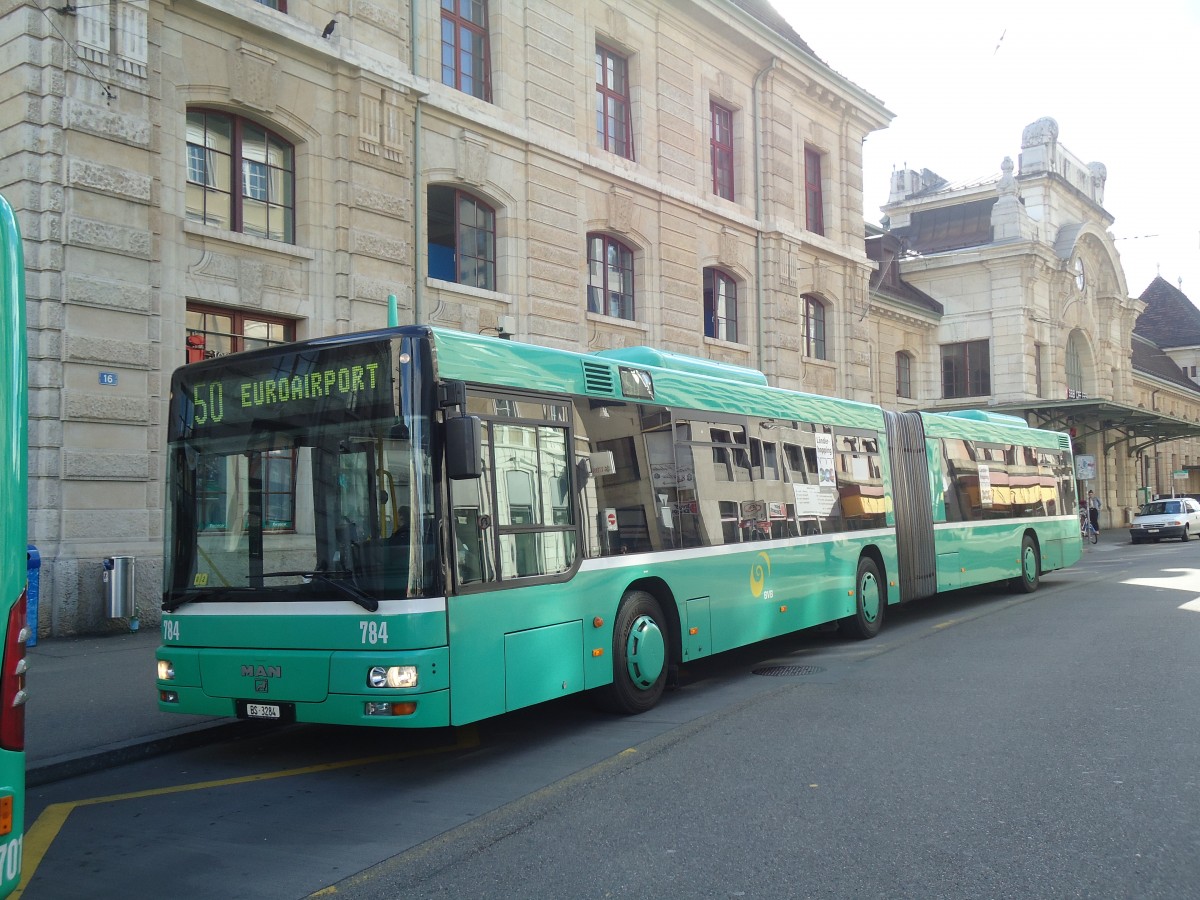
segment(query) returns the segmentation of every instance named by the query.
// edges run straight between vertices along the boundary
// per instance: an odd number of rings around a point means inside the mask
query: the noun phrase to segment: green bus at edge
[[[1002,581],[1032,592],[1045,572],[1072,565],[1081,555],[1071,443],[1067,435],[1030,428],[1020,419],[980,411],[940,414],[888,412],[872,405],[772,388],[760,372],[641,347],[582,354],[431,327],[405,326],[268,347],[186,365],[173,373],[168,431],[162,643],[157,655],[160,710],[267,720],[414,728],[464,724],[582,691],[618,713],[651,709],[683,665],[732,648],[835,621],[854,638],[874,637],[892,605],[971,585]]]
[[[18,886],[21,876],[25,804],[25,647],[28,636],[26,612],[27,544],[27,390],[23,248],[15,217],[9,203],[0,196],[0,519],[0,542],[0,620],[3,624],[2,658],[0,672],[0,896],[7,896]]]

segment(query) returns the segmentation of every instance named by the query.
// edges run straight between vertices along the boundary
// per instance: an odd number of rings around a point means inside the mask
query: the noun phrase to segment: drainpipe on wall
[[[413,130],[412,187],[413,195],[412,209],[413,221],[413,310],[414,324],[421,324],[424,318],[423,301],[423,286],[424,278],[422,262],[421,239],[422,157],[421,148],[422,104],[425,94],[420,92],[416,99]],[[412,76],[417,77],[418,47],[418,4],[410,2],[410,68]]]
[[[762,271],[763,261],[763,237],[762,218],[763,214],[762,151],[760,134],[762,125],[761,119],[759,90],[760,84],[767,74],[778,66],[778,58],[772,57],[770,63],[755,76],[752,88],[752,106],[753,112],[755,217],[758,222],[755,239],[755,259],[756,351],[759,370],[764,370],[763,297]]]

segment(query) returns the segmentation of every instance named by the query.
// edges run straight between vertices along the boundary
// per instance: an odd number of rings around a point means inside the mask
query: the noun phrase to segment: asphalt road
[[[864,643],[816,632],[719,657],[685,672],[684,685],[646,716],[614,719],[568,701],[452,731],[401,737],[344,729],[292,729],[140,763],[38,789],[30,799],[31,813],[61,818],[25,898],[249,897],[436,898],[910,897],[915,898],[1195,897],[1200,879],[1200,703],[1200,544],[1120,545],[1108,534],[1078,567],[1048,578],[1036,595],[1016,595],[1000,589],[963,592],[900,610],[877,639]]]

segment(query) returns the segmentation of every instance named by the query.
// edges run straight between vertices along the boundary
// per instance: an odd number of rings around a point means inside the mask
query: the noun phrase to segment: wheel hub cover
[[[860,588],[863,600],[862,606],[864,616],[868,622],[874,622],[879,615],[880,601],[880,592],[875,579],[866,575],[861,583]]]
[[[627,643],[626,652],[629,675],[634,684],[643,689],[648,689],[657,681],[664,668],[666,653],[665,641],[662,632],[653,618],[643,615],[636,619],[631,629]]]

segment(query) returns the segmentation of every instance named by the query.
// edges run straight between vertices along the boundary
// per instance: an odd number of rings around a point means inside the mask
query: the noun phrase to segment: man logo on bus
[[[768,553],[760,550],[758,557],[762,562],[757,561],[752,564],[750,571],[750,584],[752,595],[756,598],[763,597],[766,578],[770,573],[770,559]]]
[[[247,664],[241,665],[241,675],[245,677],[268,678],[282,678],[281,666],[270,666]]]

